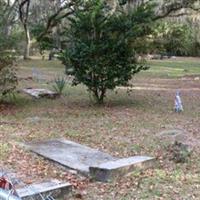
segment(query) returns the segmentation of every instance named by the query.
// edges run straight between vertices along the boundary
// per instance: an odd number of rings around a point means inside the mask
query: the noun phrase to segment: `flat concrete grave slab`
[[[50,141],[31,143],[27,144],[29,149],[34,152],[44,157],[54,161],[66,167],[77,170],[78,171],[87,175],[89,174],[89,167],[110,161],[116,160],[118,158],[113,157],[110,155],[88,147],[83,145],[77,144],[77,143],[66,140],[50,140]]]
[[[34,199],[35,200],[39,199],[41,200],[41,195],[45,198],[49,196],[50,195],[55,198],[65,199],[69,194],[72,190],[72,185],[68,183],[61,182],[57,180],[50,180],[52,181],[45,182],[38,184],[33,184],[23,188],[17,189],[17,193],[22,200],[30,200]]]
[[[98,181],[107,182],[117,178],[118,177],[131,172],[132,171],[137,167],[138,168],[145,169],[153,166],[155,162],[155,158],[146,156],[133,156],[135,157],[131,157],[115,160],[116,161],[111,161],[104,163],[101,164],[97,166],[92,166],[88,169],[90,169],[90,174],[94,179]]]
[[[23,89],[22,91],[27,94],[33,97],[38,99],[39,98],[54,98],[58,97],[58,93],[52,91],[47,89],[39,89],[29,88],[25,88],[27,89]]]
[[[78,171],[86,175],[91,175],[93,179],[98,181],[107,182],[132,171],[137,167],[141,168],[145,168],[152,167],[155,162],[155,158],[146,156],[137,156],[126,158],[121,159],[88,147],[83,145],[78,144],[67,140],[62,140],[56,139],[58,140],[51,140],[49,141],[32,143],[28,144],[29,149],[34,152],[44,157],[54,161],[64,166]]]

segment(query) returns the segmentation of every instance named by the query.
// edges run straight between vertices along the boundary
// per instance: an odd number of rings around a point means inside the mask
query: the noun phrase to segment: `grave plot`
[[[25,88],[27,89],[23,89],[22,92],[24,92],[24,93],[29,95],[33,97],[38,99],[41,98],[49,98],[53,99],[59,96],[58,93],[52,91],[47,89],[39,89],[29,88]]]
[[[27,144],[27,147],[32,151],[46,158],[54,161],[68,168],[76,170],[81,173],[85,175],[90,175],[94,179],[98,181],[107,182],[132,171],[137,167],[141,168],[145,168],[152,167],[155,162],[155,158],[146,156],[137,156],[126,158],[121,159],[121,158],[114,157],[108,154],[95,149],[66,140],[62,140],[56,139],[58,140],[52,140],[48,141],[31,143]]]
[[[107,154],[99,151],[86,146],[81,145],[74,142],[69,141],[65,140],[51,140],[49,141],[48,141],[32,143],[27,144],[31,151],[32,151],[38,154],[56,162],[64,166],[78,171],[86,175],[89,174],[89,167],[93,165],[97,165],[106,162],[116,160],[118,159]]]

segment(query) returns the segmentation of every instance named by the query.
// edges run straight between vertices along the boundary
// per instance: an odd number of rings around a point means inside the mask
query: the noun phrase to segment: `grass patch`
[[[198,59],[192,59],[194,60],[188,59],[170,59],[168,60],[152,60],[147,63],[150,68],[148,71],[143,72],[142,71],[143,75],[148,76],[172,78],[183,77],[181,76],[199,75],[200,73],[200,60]]]
[[[0,142],[0,158],[6,160],[8,156],[11,151],[10,145],[7,143]]]

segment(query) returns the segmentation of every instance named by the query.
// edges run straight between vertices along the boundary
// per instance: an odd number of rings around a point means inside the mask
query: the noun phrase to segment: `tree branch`
[[[154,19],[155,20],[161,19],[170,16],[170,14],[173,14],[182,9],[190,9],[194,10],[199,11],[200,8],[196,7],[195,8],[195,3],[200,2],[197,0],[181,0],[171,3],[170,1],[166,0],[166,2],[160,7],[156,16]]]
[[[67,3],[62,7],[60,7],[57,11],[57,12],[50,16],[47,22],[47,24],[45,30],[41,33],[37,39],[38,39],[39,42],[49,31],[51,29],[57,25],[59,21],[60,20],[72,14],[73,14],[73,9],[72,11],[71,7],[74,6],[74,2],[69,2],[71,3]],[[66,10],[67,10],[69,11],[65,13],[60,16],[59,15],[63,12]]]

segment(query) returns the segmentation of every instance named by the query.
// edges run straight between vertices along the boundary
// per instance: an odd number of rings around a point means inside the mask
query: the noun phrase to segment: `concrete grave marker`
[[[43,80],[43,76],[42,72],[38,69],[36,68],[32,68],[32,75],[33,79],[37,80],[39,82]]]
[[[53,140],[42,142],[31,143],[27,144],[28,148],[32,151],[44,157],[54,161],[68,168],[76,170],[86,175],[91,175],[95,180],[100,181],[106,182],[114,179],[120,176],[130,172],[137,167],[141,168],[151,167],[155,160],[156,159],[152,157],[142,156],[137,156],[126,158],[121,159],[121,158],[114,157],[108,154],[95,149],[66,140],[62,140],[56,139],[58,140]]]
[[[117,177],[122,176],[133,171],[136,167],[142,169],[148,168],[153,166],[154,164],[155,159],[151,157],[145,156],[132,156],[134,157],[130,157],[116,160],[117,161],[110,161],[106,163],[103,163],[99,165],[90,167],[90,175],[96,179],[96,180],[104,182],[110,181],[117,178]]]
[[[95,149],[90,148],[67,140],[51,140],[49,141],[32,143],[28,145],[30,149],[31,150],[36,153],[49,159],[59,163],[60,164],[66,167],[80,171],[80,172],[85,174],[89,174],[89,167],[91,166],[100,164],[105,162],[112,161],[118,159],[113,157],[108,154],[101,152]]]
[[[39,89],[29,88],[25,88],[27,89],[23,89],[22,91],[27,94],[33,97],[38,99],[39,98],[52,98],[52,99],[57,97],[59,96],[58,93],[52,91],[47,89]]]

